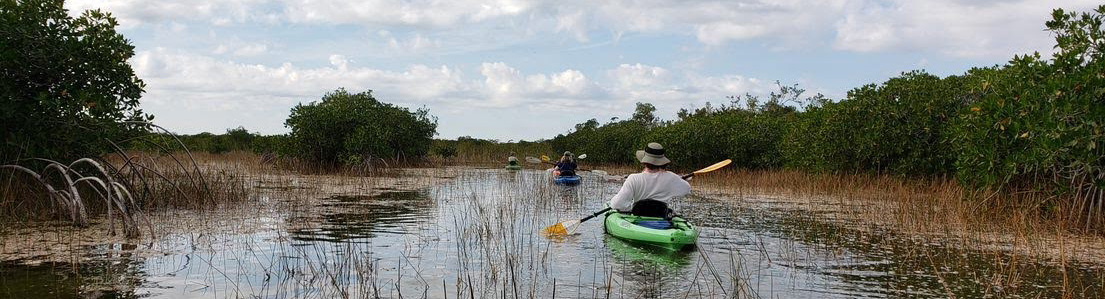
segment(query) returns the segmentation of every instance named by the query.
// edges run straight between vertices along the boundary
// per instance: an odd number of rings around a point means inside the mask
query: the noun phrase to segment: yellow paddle
[[[724,167],[728,165],[732,162],[730,158],[717,163],[683,176],[681,177],[685,180],[691,178],[697,174],[701,174],[711,172]]]
[[[543,233],[548,236],[567,235],[574,231],[579,224],[597,216],[612,209],[608,207],[607,208],[581,219],[564,221],[543,229]],[[724,167],[728,165],[732,162],[730,159],[726,159],[726,160],[719,162],[702,169],[698,170],[686,175],[682,176],[683,179],[688,179],[694,176],[694,175],[708,173]]]

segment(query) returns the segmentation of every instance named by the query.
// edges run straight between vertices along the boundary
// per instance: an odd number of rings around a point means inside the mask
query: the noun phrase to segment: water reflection
[[[405,234],[410,226],[430,220],[435,204],[425,191],[390,191],[374,196],[336,196],[325,199],[318,205],[317,214],[294,217],[288,220],[296,226],[288,230],[294,240],[302,242],[322,241],[327,242],[364,242],[378,234]]]
[[[139,298],[135,291],[143,285],[145,274],[141,269],[141,262],[131,259],[107,259],[76,264],[72,263],[50,262],[31,264],[24,264],[17,261],[0,263],[0,297],[5,298]]]
[[[609,250],[615,265],[614,270],[624,279],[626,288],[635,290],[639,296],[647,298],[658,298],[665,294],[665,286],[677,285],[679,280],[687,279],[680,275],[672,275],[684,273],[687,267],[693,264],[692,255],[698,253],[692,250],[674,251],[667,249],[620,239],[605,234],[603,240]]]

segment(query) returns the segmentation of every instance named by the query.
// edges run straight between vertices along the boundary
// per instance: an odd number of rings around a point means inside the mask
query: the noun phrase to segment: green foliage
[[[550,144],[555,151],[571,151],[578,154],[588,154],[588,162],[611,163],[631,163],[635,161],[634,152],[641,146],[642,141],[653,128],[660,126],[659,118],[654,115],[656,109],[652,104],[644,103],[637,103],[635,111],[631,119],[619,121],[616,118],[600,126],[597,120],[593,119],[575,126],[575,130],[566,135],[559,135],[550,140]]]
[[[865,171],[869,170],[910,175],[929,175],[952,172],[954,158],[951,142],[946,133],[947,123],[958,115],[969,95],[963,84],[966,79],[954,76],[941,78],[917,70],[889,80],[879,85],[867,85],[850,91],[847,98],[837,103],[814,103],[796,121],[784,142],[789,166],[822,171]]]
[[[1105,48],[1105,32],[1101,27],[1105,6],[1101,6],[1092,13],[1077,14],[1056,10],[1047,26],[1056,36],[1058,51],[1050,62],[1043,60],[1037,55],[1015,57],[1005,68],[973,70],[971,74],[980,78],[980,82],[970,88],[978,90],[979,97],[957,121],[954,130],[957,146],[956,174],[963,181],[976,187],[995,187],[1004,189],[1041,188],[1072,194],[1079,194],[1084,200],[1101,200],[1101,191],[1105,185],[1105,110],[1105,62],[1102,58]]]
[[[491,163],[505,163],[510,152],[516,153],[517,157],[522,158],[526,156],[536,156],[552,153],[552,149],[547,141],[530,141],[520,140],[516,142],[501,142],[497,140],[491,140],[474,138],[469,136],[462,136],[454,140],[434,140],[435,153],[443,157],[437,150],[439,148],[446,151],[449,147],[455,149],[455,154],[449,158],[455,157],[458,161],[468,162]]]
[[[291,155],[292,150],[288,145],[290,144],[288,135],[280,134],[282,135],[255,135],[250,144],[250,148],[254,153],[261,154],[268,154]]]
[[[434,154],[446,160],[453,157],[457,155],[457,146],[453,144],[443,143],[433,145],[433,150]]]
[[[679,120],[653,131],[648,140],[660,142],[669,150],[669,156],[678,163],[692,166],[703,165],[726,159],[733,159],[735,167],[756,168],[773,168],[783,166],[780,143],[795,115],[796,109],[789,105],[822,99],[820,95],[805,98],[801,96],[805,91],[795,86],[777,85],[779,89],[769,94],[766,102],[760,104],[761,98],[751,95],[730,97],[730,104],[715,107],[710,104],[692,111],[683,108],[678,114]]]
[[[234,128],[227,130],[225,134],[214,134],[206,132],[190,135],[178,135],[174,137],[164,133],[152,134],[139,138],[132,144],[131,149],[146,151],[175,151],[182,150],[176,140],[180,141],[190,151],[196,152],[223,153],[234,151],[251,151],[258,154],[271,153],[279,153],[286,154],[286,150],[282,150],[286,135],[271,135],[267,136],[251,133],[243,127]]]
[[[291,130],[288,141],[291,154],[296,157],[325,166],[349,165],[362,163],[377,159],[384,159],[405,161],[424,158],[430,150],[432,136],[436,134],[436,119],[428,115],[428,110],[420,109],[413,112],[407,109],[378,101],[368,92],[350,93],[342,88],[325,95],[320,102],[296,105],[285,123]]]
[[[618,121],[614,119],[601,126],[595,119],[576,125],[575,130],[565,135],[560,135],[550,141],[553,148],[588,154],[588,161],[604,163],[636,163],[634,152],[649,142],[660,142],[668,151],[668,155],[679,165],[697,166],[732,158],[737,166],[753,168],[766,168],[783,166],[779,144],[797,110],[788,104],[820,100],[820,95],[808,99],[801,96],[804,91],[794,86],[780,86],[778,92],[772,92],[764,105],[757,96],[730,97],[732,104],[715,107],[711,105],[691,111],[685,109],[680,111],[678,121],[664,122],[654,115],[656,109],[652,104],[638,103],[633,115],[629,120]],[[744,107],[738,106],[742,101],[746,103]]]
[[[63,7],[63,1],[39,0],[0,0],[0,103],[0,127],[4,128],[0,136],[4,140],[0,149],[0,161],[9,161],[20,158],[42,157],[60,160],[69,160],[77,157],[97,155],[112,149],[107,140],[121,140],[147,128],[143,126],[126,125],[124,121],[148,121],[153,118],[139,110],[139,99],[145,86],[126,61],[134,55],[134,48],[129,41],[115,31],[116,21],[110,14],[96,10],[88,11],[71,18]]]

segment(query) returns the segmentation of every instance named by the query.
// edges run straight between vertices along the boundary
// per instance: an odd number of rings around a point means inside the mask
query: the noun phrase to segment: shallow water
[[[224,213],[246,219],[249,229],[212,232],[200,228],[160,236],[153,244],[111,244],[87,249],[82,263],[0,264],[0,297],[160,297],[173,298],[243,297],[540,297],[583,298],[598,297],[828,297],[1061,297],[1064,283],[1078,297],[1102,297],[1101,270],[1071,265],[1064,269],[993,252],[955,249],[941,244],[922,244],[894,234],[862,232],[819,220],[818,214],[776,209],[769,205],[750,205],[733,199],[690,197],[673,206],[699,227],[702,233],[697,248],[676,252],[628,243],[602,234],[601,218],[582,224],[576,234],[551,241],[538,233],[544,226],[599,210],[619,186],[586,176],[582,185],[570,187],[553,186],[543,171],[472,170],[442,184],[415,190],[389,189],[375,195],[304,195],[288,189],[257,188],[256,203],[210,212],[212,218]],[[156,254],[131,253],[141,246],[155,248]]]

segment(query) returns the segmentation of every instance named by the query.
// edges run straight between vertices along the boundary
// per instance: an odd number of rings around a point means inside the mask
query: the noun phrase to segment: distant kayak
[[[524,168],[520,165],[508,165],[504,167],[506,168],[504,169],[509,170],[521,170]]]
[[[581,181],[581,177],[577,175],[574,175],[570,176],[558,176],[554,179],[556,184],[563,185],[576,185],[580,183]]]
[[[676,250],[680,250],[687,246],[695,244],[698,237],[698,230],[684,218],[675,217],[669,222],[661,217],[647,217],[610,211],[605,216],[604,228],[607,234],[626,240]],[[657,227],[669,226],[666,228],[657,228]]]

